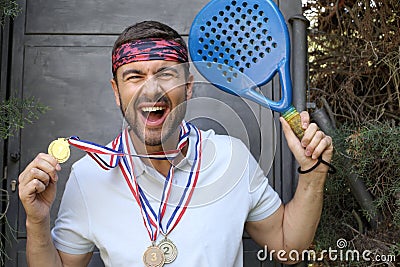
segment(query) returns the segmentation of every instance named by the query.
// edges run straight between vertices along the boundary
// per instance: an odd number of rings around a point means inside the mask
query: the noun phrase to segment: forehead
[[[144,74],[153,74],[163,69],[168,68],[174,68],[179,71],[179,70],[183,70],[183,67],[184,63],[174,62],[176,61],[155,60],[151,60],[149,61],[141,61],[133,62],[123,65],[117,69],[117,76],[122,75],[125,71],[130,70],[136,70]]]

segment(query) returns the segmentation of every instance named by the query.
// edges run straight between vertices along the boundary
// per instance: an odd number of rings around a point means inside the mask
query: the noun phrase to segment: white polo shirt
[[[178,255],[176,260],[166,266],[205,266],[217,267],[226,266],[239,267],[243,266],[243,255],[242,236],[245,222],[262,220],[276,211],[282,203],[279,196],[268,184],[268,180],[244,144],[239,140],[228,136],[217,135],[212,130],[202,133],[203,140],[202,147],[203,152],[200,175],[190,203],[180,222],[168,236],[178,248]],[[101,169],[91,157],[86,156],[74,164],[64,192],[55,226],[52,230],[52,236],[57,250],[72,254],[83,254],[93,251],[96,245],[98,249],[106,267],[143,266],[142,258],[144,252],[151,243],[148,233],[143,223],[141,212],[118,167],[108,171]],[[154,210],[158,210],[165,178],[154,169],[144,164],[140,159],[134,158],[135,172],[138,183],[144,191]],[[173,187],[165,218],[169,217],[177,202],[187,181],[187,175],[194,158],[196,135],[192,131],[189,137],[189,147],[186,158],[174,169]],[[159,235],[157,243],[164,237]]]

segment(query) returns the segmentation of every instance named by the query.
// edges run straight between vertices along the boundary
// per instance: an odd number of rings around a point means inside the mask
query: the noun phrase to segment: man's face
[[[184,66],[176,62],[160,60],[151,60],[128,63],[117,69],[116,76],[117,82],[111,80],[112,85],[118,106],[119,105],[124,116],[131,128],[143,144],[150,146],[159,146],[176,132],[186,113],[186,101],[191,97],[192,91],[192,75],[187,81],[185,75]]]

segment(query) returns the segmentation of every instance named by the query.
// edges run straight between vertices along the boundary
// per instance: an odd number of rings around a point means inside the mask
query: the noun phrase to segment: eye
[[[157,75],[157,78],[162,79],[171,79],[176,77],[178,75],[175,72],[171,71],[161,71],[163,72],[159,72]]]
[[[139,75],[130,75],[126,77],[126,81],[129,81],[136,82],[142,79],[143,77]]]

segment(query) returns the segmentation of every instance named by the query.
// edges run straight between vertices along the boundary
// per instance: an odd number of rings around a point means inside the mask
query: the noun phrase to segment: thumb
[[[300,157],[304,155],[304,149],[300,141],[291,128],[288,122],[282,117],[279,117],[282,127],[282,129],[286,138],[288,145],[289,148],[297,159],[302,158]]]

